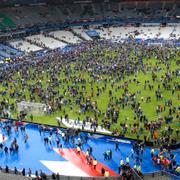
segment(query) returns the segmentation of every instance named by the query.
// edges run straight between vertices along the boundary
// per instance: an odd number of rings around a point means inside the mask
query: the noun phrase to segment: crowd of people
[[[91,122],[95,126],[101,125],[101,126],[112,130],[112,135],[122,135],[132,134],[138,139],[143,138],[144,142],[152,140],[155,146],[170,146],[170,144],[176,144],[176,140],[179,136],[179,130],[172,127],[173,120],[179,122],[179,107],[174,101],[180,100],[180,96],[176,92],[180,89],[175,69],[171,70],[171,65],[180,53],[178,49],[174,46],[167,46],[160,47],[148,46],[142,43],[135,43],[132,38],[132,42],[121,44],[113,44],[107,41],[99,41],[85,42],[78,46],[72,51],[65,53],[55,50],[41,57],[34,57],[33,55],[22,61],[19,66],[0,71],[0,82],[1,84],[0,93],[2,97],[0,101],[0,113],[2,117],[9,118],[11,113],[16,114],[18,120],[24,120],[29,112],[25,111],[18,113],[17,102],[26,101],[45,103],[47,107],[44,112],[47,116],[58,112],[67,119],[69,118],[69,113],[73,112],[79,120]],[[155,119],[150,119],[143,108],[143,104],[149,104],[153,101],[158,105],[154,107],[154,111],[157,115]],[[136,165],[134,169],[141,173],[140,165],[142,160],[138,154],[143,150],[143,145],[134,147],[133,152],[136,152]],[[134,115],[133,119],[129,119],[128,114],[124,120],[120,119],[120,114],[125,109],[130,109]],[[137,87],[143,83],[144,90],[149,92],[148,96],[144,95],[138,87],[137,90],[131,90],[130,86]],[[121,174],[127,169],[128,163],[121,162],[119,171]],[[148,73],[151,77],[143,81],[137,78],[141,71],[145,78]],[[104,98],[105,108],[98,100],[103,93],[108,93]],[[105,159],[111,159],[111,151],[104,152]],[[44,138],[45,145],[51,143],[51,136]],[[164,91],[170,92],[175,98],[170,96],[164,97]],[[18,148],[15,138],[11,148],[14,149]],[[155,57],[157,62],[146,61],[143,59],[150,59]],[[28,135],[24,134],[24,142],[26,143],[28,139]],[[162,71],[162,63],[164,72],[159,78],[158,73]],[[69,137],[64,134],[65,141],[69,141]],[[77,152],[80,153],[80,145],[77,145]],[[61,143],[57,141],[57,146],[61,147]],[[92,158],[87,157],[88,164]],[[157,134],[161,131],[163,136]],[[133,78],[127,79],[128,76]],[[141,96],[139,101],[138,96]],[[147,132],[151,133],[148,136]],[[93,166],[96,164],[92,162]]]
[[[163,145],[163,146],[160,147],[160,151],[155,150],[154,146],[153,148],[152,146],[151,153],[152,160],[154,164],[154,165],[159,167],[161,169],[165,171],[167,171],[178,176],[180,175],[180,166],[176,160],[175,159],[176,155],[174,155],[171,151],[170,147],[169,146],[167,147]]]
[[[155,136],[155,144],[162,141],[156,138],[157,131],[162,129],[163,124],[168,124],[167,129],[161,132],[170,137],[175,129],[170,132],[168,126],[172,129],[170,124],[174,121],[179,120],[179,107],[173,102],[171,97],[163,97],[163,91],[172,92],[173,96],[179,89],[179,85],[177,80],[175,70],[171,70],[171,66],[172,60],[176,58],[179,54],[179,50],[173,46],[168,46],[158,47],[144,45],[143,43],[138,44],[132,41],[131,43],[118,44],[112,44],[106,41],[97,41],[83,43],[74,50],[67,53],[63,53],[55,50],[40,58],[30,57],[29,61],[25,60],[16,68],[10,68],[0,72],[0,79],[2,86],[0,93],[2,97],[0,101],[0,113],[2,117],[8,117],[12,112],[18,114],[17,103],[23,101],[38,102],[46,104],[48,108],[44,109],[44,113],[49,115],[59,111],[62,116],[69,116],[69,112],[75,113],[77,118],[83,121],[88,121],[96,126],[99,124],[104,127],[112,130],[114,135],[124,135],[131,133],[138,137],[148,130],[150,130],[150,137],[144,136],[144,139],[152,140]],[[153,108],[157,115],[154,119],[149,119],[143,109],[143,103],[151,104],[154,95],[157,106]],[[123,120],[118,128],[111,128],[115,124],[120,123],[120,113],[125,109],[132,109],[134,114],[134,121],[128,117]],[[140,90],[133,91],[128,88],[131,86],[138,86],[143,83],[144,90],[149,91],[149,95],[145,98]],[[152,77],[151,80],[140,81],[137,77],[139,72],[143,72],[145,77],[149,72]],[[105,108],[102,108],[98,100],[102,93],[107,93]],[[143,59],[149,59],[154,57],[158,60],[155,65],[150,61],[143,62]],[[161,65],[163,62],[165,73],[159,78],[157,75],[162,69]],[[25,117],[28,112],[24,112],[25,116],[19,115],[16,119],[21,119]],[[127,79],[126,76],[132,76],[133,78]],[[120,91],[124,92],[118,95],[116,95]],[[141,96],[140,100],[136,97]],[[176,99],[180,98],[178,95]]]
[[[81,154],[88,142],[89,136],[82,134],[79,129],[67,129],[62,130],[58,128],[53,128],[49,126],[45,125],[39,125],[38,128],[39,134],[41,138],[44,143],[45,148],[52,147],[56,144],[57,148],[63,148],[64,145],[70,145],[76,149],[77,156],[81,156]],[[140,177],[144,177],[141,171],[141,165],[144,160],[143,155],[144,153],[145,141],[141,141],[139,140],[132,144],[132,147],[130,155],[126,156],[124,163],[124,157],[120,159],[119,164],[118,171],[120,176],[126,179],[131,179],[135,171]],[[7,137],[13,140],[12,141],[8,152],[8,146],[4,146],[4,156],[11,156],[14,154],[18,154],[19,148],[16,137],[11,136],[13,132],[17,135],[20,133],[24,140],[24,144],[28,143],[28,137],[26,127],[23,122],[5,120],[1,120],[1,124],[2,140],[5,140],[5,136],[9,136]],[[153,147],[151,150],[151,154],[152,160],[156,166],[163,170],[167,170],[174,174],[179,175],[179,165],[175,159],[175,155],[171,151],[170,146],[166,146],[165,144],[160,147],[160,152]],[[45,179],[49,176],[40,170],[40,172],[37,171],[33,172],[30,168],[26,171],[24,167],[21,173],[15,166],[14,171],[15,174],[20,174],[24,176],[34,177],[38,180],[39,179]],[[93,149],[90,145],[85,151],[86,161],[87,166],[91,166],[96,172],[98,162],[93,155]],[[112,161],[113,157],[112,149],[108,149],[100,156],[104,156],[104,161]],[[106,169],[102,167],[101,170],[101,175],[106,177],[110,176],[110,172]],[[119,142],[115,140],[114,145],[115,151],[121,152],[121,148]],[[59,178],[59,174],[52,173],[52,178],[57,179]],[[11,171],[7,165],[3,171],[7,173]],[[132,169],[130,166],[130,161],[133,160],[134,167]],[[3,153],[3,143],[0,143],[0,149]]]
[[[77,156],[81,156],[84,150],[83,149],[88,143],[89,136],[82,134],[80,130],[72,129],[67,129],[62,130],[58,128],[53,128],[49,126],[45,125],[38,125],[37,128],[41,137],[42,142],[44,142],[44,147],[47,149],[54,146],[56,143],[57,148],[62,148],[67,145],[76,148]],[[19,154],[19,145],[17,142],[17,138],[23,138],[25,146],[28,142],[28,137],[26,127],[24,123],[19,121],[3,120],[2,118],[0,125],[0,129],[4,138],[2,138],[3,142],[0,145],[0,151],[1,155],[7,157],[11,157],[15,156]],[[41,179],[45,179],[50,176],[45,173],[41,170],[32,171],[31,168],[25,169],[20,170],[15,167],[13,169],[6,164],[5,168],[0,167],[1,172],[17,174],[31,177],[37,180]],[[101,169],[97,168],[99,162],[96,159],[93,154],[93,149],[90,145],[85,152],[86,162],[87,166],[91,167],[94,172],[98,172],[102,176],[109,177],[110,175],[109,169],[102,167]],[[119,175],[124,178],[130,179],[132,177],[133,173],[129,163],[128,157],[126,157],[126,163],[121,159],[119,163]],[[112,160],[112,150],[107,150],[107,154],[105,160]],[[10,148],[8,148],[6,143],[4,143],[6,135],[8,139],[12,140],[10,144]],[[120,151],[119,144],[118,140],[114,144],[114,148],[116,151]],[[58,174],[53,173],[52,175],[52,179],[59,179],[61,174],[57,173]],[[137,172],[140,173],[140,169],[138,167]]]
[[[53,129],[45,125],[39,125],[39,128],[38,126],[40,136],[44,138],[44,144],[46,148],[55,144],[57,145],[57,148],[62,148],[67,145],[69,145],[75,148],[76,148],[76,154],[82,158],[82,154],[85,154],[86,163],[87,164],[83,166],[87,166],[94,170],[92,171],[97,171],[101,176],[108,177],[111,175],[108,168],[101,167],[101,169],[97,168],[99,162],[98,161],[94,156],[93,150],[94,152],[94,150],[92,146],[88,146],[88,148],[84,149],[84,148],[88,143],[89,136],[81,133],[80,129],[74,129],[60,130],[59,128]],[[126,158],[126,162],[124,163],[123,159],[120,160],[118,168],[118,172],[119,176],[123,179],[129,180],[132,178],[133,174],[133,170],[130,166],[130,161],[128,155]],[[140,163],[139,158],[140,157],[139,153],[134,152],[136,153],[132,153],[132,155],[134,159],[135,164],[134,166],[134,170],[138,175],[143,177],[142,173],[141,172],[141,167],[142,159]],[[106,151],[101,155],[99,156],[104,156],[104,160],[113,161],[113,156],[112,151],[113,150],[109,149]],[[144,147],[144,143],[140,142],[136,142],[133,146],[133,150],[139,147],[141,147],[141,152]],[[115,151],[119,151],[120,152],[119,142],[115,140],[114,145],[114,147]],[[55,179],[57,175],[53,174],[53,176]],[[141,154],[142,156],[142,151]]]

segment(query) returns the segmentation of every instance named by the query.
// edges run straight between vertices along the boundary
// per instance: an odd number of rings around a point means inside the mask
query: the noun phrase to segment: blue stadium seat
[[[24,53],[20,51],[11,47],[7,46],[3,44],[0,44],[0,50],[4,50],[3,51],[5,50],[5,52],[11,55],[14,54],[14,55],[18,55],[19,56],[23,54]]]
[[[0,51],[0,56],[1,56],[5,58],[8,58],[13,56],[1,50]]]

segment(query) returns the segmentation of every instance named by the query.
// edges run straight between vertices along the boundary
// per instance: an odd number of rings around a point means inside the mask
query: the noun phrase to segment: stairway
[[[69,30],[73,33],[73,34],[79,38],[84,41],[88,41],[86,39],[79,34],[77,33],[72,29]]]
[[[52,38],[61,42],[65,43],[66,44],[71,44],[65,40],[59,38],[54,36],[54,35],[48,33],[44,36]]]

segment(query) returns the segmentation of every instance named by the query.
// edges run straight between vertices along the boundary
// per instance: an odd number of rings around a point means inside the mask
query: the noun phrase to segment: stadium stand
[[[58,40],[54,39],[50,37],[48,37],[42,34],[38,34],[40,35],[35,35],[29,36],[24,39],[29,40],[33,45],[33,42],[36,46],[37,45],[42,48],[48,48],[53,49],[65,46],[66,45]]]
[[[93,31],[97,33],[101,39],[107,39],[105,40],[111,39],[117,41],[123,40],[132,37],[136,39],[146,40],[151,39],[156,39],[171,40],[180,38],[180,25],[171,25],[163,27],[158,25],[149,25],[145,24],[138,27],[134,26],[118,26],[113,25],[108,27],[104,27],[99,25],[93,25],[88,28],[84,28],[83,26],[73,27],[67,30],[59,30],[47,32],[40,34],[32,35],[28,36],[23,39],[13,40],[8,43],[16,49],[0,44],[0,55],[3,57],[11,57],[14,55],[19,56],[23,54],[21,51],[30,52],[37,51],[48,48],[53,49],[59,48],[63,48],[67,45],[73,44],[80,43],[84,40],[92,40],[92,37],[89,36],[87,32],[92,32]],[[19,51],[15,49],[21,50]]]
[[[13,56],[19,56],[23,54],[23,52],[21,52],[13,48],[3,44],[0,44],[0,50],[1,50]]]
[[[87,40],[91,40],[93,39],[89,37],[85,31],[83,27],[79,26],[81,27],[76,27],[72,28],[72,30],[75,34],[76,32],[78,36],[79,35],[82,39]]]
[[[24,40],[17,40],[15,41],[10,41],[9,44],[15,48],[20,50],[24,52],[30,52],[42,50],[42,48],[35,45]]]
[[[132,3],[126,2],[114,2],[110,3],[104,3],[78,4],[73,4],[69,5],[62,4],[55,7],[42,5],[40,6],[16,7],[6,8],[1,9],[1,13],[3,14],[3,19],[5,14],[7,24],[11,27],[15,27],[15,23],[18,27],[31,26],[34,24],[39,24],[56,23],[60,22],[60,23],[69,21],[74,22],[78,20],[81,21],[90,21],[106,19],[107,21],[111,19],[117,19],[122,22],[151,22],[153,23],[161,21],[172,22],[177,22],[179,21],[178,17],[179,13],[179,6],[176,6],[172,3],[165,3],[163,8],[161,2],[155,6],[153,2],[143,3],[145,2],[136,2],[138,3],[130,2]],[[12,18],[12,21],[8,20]]]
[[[70,44],[72,43],[73,44],[80,43],[82,40],[76,36],[71,32],[70,31],[58,30],[60,31],[55,31],[48,33],[51,35],[53,35],[53,37],[59,39],[57,40],[62,40]],[[61,45],[64,46],[64,44]]]
[[[108,30],[102,27],[98,27],[93,29],[99,34],[100,38],[105,39],[110,39],[110,38]]]

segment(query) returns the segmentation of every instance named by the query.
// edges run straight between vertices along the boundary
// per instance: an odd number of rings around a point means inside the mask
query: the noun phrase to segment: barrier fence
[[[180,180],[180,176],[178,176],[174,174],[169,173],[165,171],[161,171],[162,175],[163,175],[170,178],[170,179],[175,180]]]
[[[143,179],[148,180],[153,179],[157,178],[155,179],[162,180],[160,179],[165,180],[180,180],[180,176],[176,176],[175,174],[169,173],[165,171],[161,170],[163,171],[159,171],[151,173],[145,174]]]
[[[127,178],[122,176],[110,177],[86,177],[68,176],[64,176],[55,174],[49,175],[44,174],[46,173],[42,173],[42,174],[38,176],[40,176],[42,180],[123,180]],[[31,176],[32,177],[24,176],[23,177],[22,170],[17,170],[16,174],[15,171],[12,169],[8,169],[8,172],[6,168],[0,168],[0,180],[7,180],[11,179],[16,180],[36,180],[36,176],[35,175],[31,175]],[[128,178],[130,180],[141,180],[144,178],[141,178],[132,168],[132,175],[130,179]]]
[[[133,180],[143,180],[143,176],[142,178],[133,168],[132,170]]]
[[[128,178],[128,180],[149,180],[153,179],[164,180],[180,180],[180,176],[175,175],[167,172],[165,171],[159,171],[151,173],[145,174],[144,173],[143,177],[138,174],[137,173],[133,168],[132,170],[132,174],[131,178]],[[54,174],[50,175],[46,175],[45,173],[40,174],[41,180],[127,180],[127,178],[122,176],[110,177],[85,177],[69,176],[65,176]],[[13,169],[8,169],[8,171],[4,168],[0,167],[0,180],[7,180],[11,179],[16,180],[36,180],[36,179],[35,175],[31,175],[31,177],[25,176],[22,175],[22,170],[17,170],[16,175],[15,172]]]

